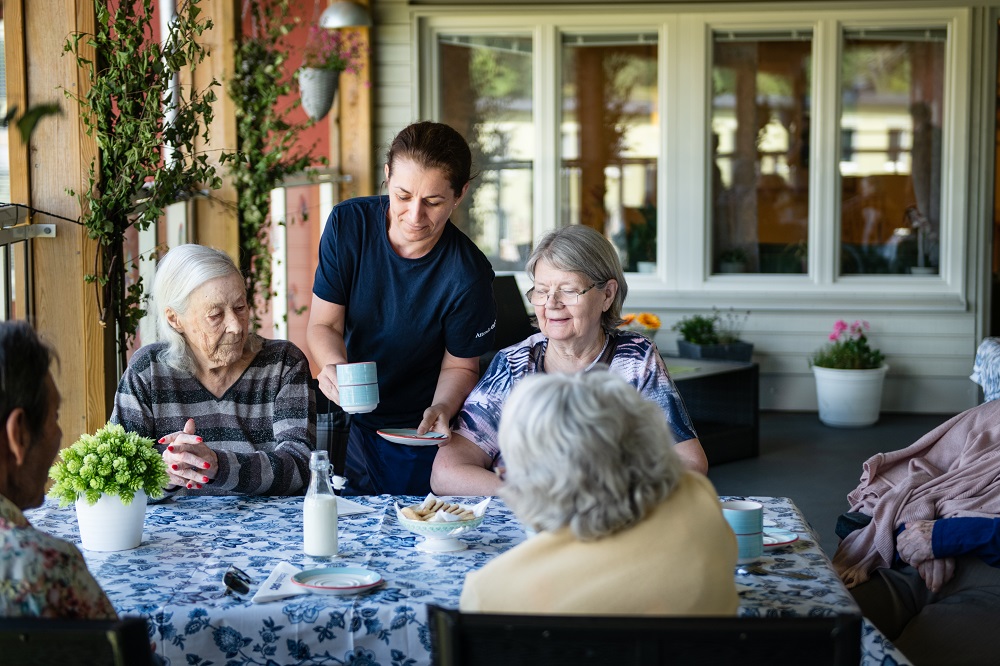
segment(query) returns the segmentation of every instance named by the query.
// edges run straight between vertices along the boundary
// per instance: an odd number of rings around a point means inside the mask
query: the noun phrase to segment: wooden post
[[[341,195],[343,199],[355,196],[371,195],[376,193],[373,157],[374,151],[372,129],[373,124],[371,90],[373,85],[370,50],[371,46],[370,28],[364,27],[342,29],[361,35],[362,51],[359,73],[355,74],[342,74],[339,83],[339,129],[336,125],[337,115],[331,119],[331,152],[335,151],[339,142],[339,154],[331,154],[331,165],[339,165],[343,174],[351,176],[351,181],[341,188]],[[361,5],[371,7],[369,0],[354,0]]]
[[[19,63],[29,84],[24,97],[29,105],[57,102],[63,108],[63,115],[46,118],[37,126],[28,151],[13,152],[11,167],[14,200],[73,220],[81,215],[79,200],[66,194],[67,189],[79,191],[86,187],[89,165],[98,152],[95,140],[85,134],[77,102],[64,97],[63,90],[82,96],[89,86],[86,73],[78,68],[74,57],[62,54],[66,39],[75,32],[93,33],[95,25],[94,0],[16,0],[22,9],[23,31],[11,30],[12,2],[5,2],[7,39],[25,39],[17,48],[32,57]],[[105,424],[117,379],[113,335],[100,325],[94,286],[85,284],[83,276],[94,271],[98,248],[81,225],[44,215],[35,215],[33,222],[56,224],[56,237],[37,239],[32,242],[34,326],[57,350],[61,361],[52,372],[62,396],[60,423],[64,433],[63,445],[72,444],[81,433],[94,431]]]
[[[203,0],[200,6],[204,17],[211,18],[214,23],[213,29],[204,33],[203,38],[210,54],[197,70],[193,84],[200,90],[204,90],[213,78],[223,85],[215,90],[217,95],[209,142],[199,146],[217,166],[219,175],[223,177],[223,187],[212,192],[211,198],[194,200],[194,242],[226,251],[239,266],[239,225],[237,209],[237,192],[231,178],[226,175],[226,168],[218,165],[219,155],[224,151],[232,152],[237,147],[237,135],[235,106],[224,89],[234,70],[234,43],[241,33],[239,0]]]

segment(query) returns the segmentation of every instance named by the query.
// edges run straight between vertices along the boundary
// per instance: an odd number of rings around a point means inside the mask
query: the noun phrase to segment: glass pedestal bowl
[[[467,549],[467,544],[457,538],[460,535],[478,528],[484,518],[483,514],[472,519],[447,522],[428,522],[409,519],[397,514],[400,525],[407,530],[425,538],[416,545],[417,549],[426,552],[453,552]]]

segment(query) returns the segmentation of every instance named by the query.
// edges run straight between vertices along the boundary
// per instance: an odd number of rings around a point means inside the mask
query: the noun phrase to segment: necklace
[[[585,373],[590,371],[598,362],[602,357],[607,349],[610,338],[608,334],[604,333],[604,343],[601,350],[597,356],[582,372]]]

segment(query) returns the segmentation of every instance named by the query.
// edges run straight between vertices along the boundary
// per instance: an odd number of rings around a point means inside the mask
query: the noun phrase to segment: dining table
[[[142,543],[133,550],[102,552],[82,550],[88,567],[121,615],[145,616],[156,652],[167,666],[349,664],[353,666],[417,666],[431,663],[431,639],[426,610],[429,604],[457,608],[465,575],[528,538],[523,526],[499,497],[489,500],[480,526],[459,536],[463,550],[430,553],[420,548],[424,537],[405,529],[396,508],[419,503],[426,498],[382,495],[343,499],[338,524],[339,550],[335,558],[314,558],[303,553],[303,497],[181,496],[148,506]],[[719,499],[748,499],[763,503],[765,529],[793,532],[794,542],[766,548],[758,563],[766,573],[734,573],[742,616],[805,616],[859,613],[859,609],[820,548],[818,538],[794,502],[784,497],[724,497]],[[378,573],[384,582],[355,595],[316,594],[296,587],[298,594],[256,604],[252,598],[279,565],[292,571],[334,567],[359,567]],[[75,510],[49,499],[40,507],[25,513],[35,527],[80,546]],[[908,664],[908,660],[872,625],[865,620],[862,629],[861,664]],[[228,593],[223,578],[233,565],[249,575],[251,591],[243,595]],[[445,498],[457,503],[476,504],[486,498]]]

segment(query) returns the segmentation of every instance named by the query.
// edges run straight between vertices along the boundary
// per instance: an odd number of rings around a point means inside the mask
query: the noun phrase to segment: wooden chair
[[[432,640],[432,663],[436,666],[485,666],[513,664],[520,666],[562,666],[594,664],[649,666],[668,664],[739,665],[794,663],[837,666],[855,665],[860,662],[861,615],[798,617],[614,617],[518,615],[465,613],[432,605],[427,608]]]
[[[155,663],[148,634],[146,618],[126,617],[119,620],[67,620],[36,618],[0,618],[0,662],[13,665],[28,664],[43,666],[149,666]]]

